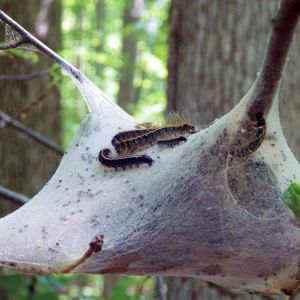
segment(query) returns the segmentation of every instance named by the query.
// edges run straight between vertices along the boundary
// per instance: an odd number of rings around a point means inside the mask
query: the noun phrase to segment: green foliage
[[[6,274],[6,276],[1,277],[0,284],[0,292],[3,291],[10,296],[9,300],[58,300],[85,299],[87,300],[102,299],[103,276],[93,275],[68,275],[60,276],[56,275],[42,276],[34,276],[15,274]],[[7,273],[13,273],[15,272],[9,271]]]
[[[154,277],[136,277],[130,276],[132,277],[123,277],[119,283],[115,287],[112,292],[111,299],[109,300],[120,300],[118,299],[127,300],[154,300],[153,296],[153,292],[155,283]]]
[[[129,1],[104,1],[106,10],[100,11],[97,6],[97,1],[63,0],[63,47],[62,56],[84,72],[92,81],[113,98],[117,99],[123,63],[122,46],[123,35],[131,35],[137,41],[137,57],[133,83],[138,95],[135,107],[133,111],[138,120],[143,121],[160,119],[166,107],[166,87],[168,44],[168,13],[170,0],[165,1],[157,0],[145,1],[146,6],[140,18],[135,22],[123,28],[123,16],[125,7],[133,3]],[[78,129],[80,122],[87,111],[79,93],[72,82],[67,76],[62,79],[63,86],[62,93],[62,104],[63,110],[62,117],[64,126],[63,131],[63,138],[65,147],[69,144]]]
[[[288,188],[284,193],[282,199],[287,206],[291,209],[296,217],[297,218],[299,219],[300,217],[300,184],[295,182],[291,183]]]
[[[36,52],[28,51],[24,51],[24,49],[17,48],[15,49],[8,49],[4,51],[0,51],[0,55],[4,55],[13,56],[17,58],[20,58],[26,61],[28,61],[34,64],[35,63],[38,61],[39,57],[37,53]]]
[[[105,277],[98,275],[60,275],[38,276],[22,275],[10,270],[5,270],[5,276],[0,277],[0,297],[2,292],[9,295],[9,300],[71,300],[75,299],[94,300],[99,300],[103,299],[103,290]],[[155,281],[155,277],[132,276],[130,277],[120,277],[120,280],[111,292],[111,296],[109,300],[154,300]]]

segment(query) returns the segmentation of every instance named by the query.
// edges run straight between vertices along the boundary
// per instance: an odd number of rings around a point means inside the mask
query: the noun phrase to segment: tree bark
[[[204,126],[228,112],[243,96],[256,78],[256,74],[260,70],[272,24],[272,18],[275,14],[279,2],[264,0],[245,1],[239,0],[232,1],[228,0],[203,0],[187,1],[173,0],[170,12],[170,40],[168,94],[168,110],[175,110],[197,115],[199,123]],[[296,157],[300,158],[300,134],[297,129],[300,125],[300,104],[299,100],[300,86],[296,84],[300,80],[299,63],[300,43],[293,43],[290,52],[290,62],[287,66],[282,85],[280,110],[283,128],[292,149]],[[166,280],[168,287],[168,299],[259,299],[259,297],[245,293],[238,293],[216,288],[198,281],[197,279],[171,278]],[[296,36],[300,37],[299,25]]]
[[[1,142],[0,153],[1,170],[0,177],[0,184],[17,192],[32,196],[43,186],[53,173],[57,166],[61,156],[51,152],[13,129],[6,126],[0,129],[0,138]],[[61,22],[61,9],[59,1],[28,0],[24,1],[10,0],[0,0],[1,9],[7,13],[43,41],[56,51],[60,48],[61,42],[60,26]],[[47,85],[53,80],[50,76],[38,76],[29,80],[0,80],[0,108],[8,114],[15,117],[19,111],[38,98],[47,89]],[[59,144],[61,140],[60,133],[60,115],[59,90],[53,86],[50,91],[45,94],[46,100],[26,114],[26,118],[21,120],[27,126],[43,134]],[[0,56],[0,75],[11,75],[30,74],[49,69],[54,63],[46,57],[41,54],[37,63],[7,53]],[[16,207],[16,206],[1,199],[0,213],[2,217]]]

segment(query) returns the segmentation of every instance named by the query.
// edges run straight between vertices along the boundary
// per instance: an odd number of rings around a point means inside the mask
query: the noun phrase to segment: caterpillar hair
[[[179,144],[187,141],[187,138],[182,136],[179,137],[174,139],[166,140],[162,140],[157,142],[158,145],[161,146],[171,147],[173,148],[175,146],[179,145]]]
[[[147,123],[143,123],[135,125],[135,128],[140,129],[156,129],[160,127],[163,127],[158,125],[158,124],[151,123],[153,122],[145,122]]]
[[[122,155],[135,153],[152,146],[159,141],[174,139],[180,136],[189,135],[196,132],[194,125],[184,124],[179,126],[170,126],[157,129],[152,129],[146,130],[138,130],[140,135],[132,133],[132,137],[123,139],[119,137],[124,133],[119,134],[113,138],[112,143],[116,150],[118,154]],[[125,132],[125,137],[128,134],[128,132]]]
[[[194,124],[193,119],[191,116],[184,113],[172,112],[170,112],[165,118],[165,126],[167,127],[180,126],[186,124]]]
[[[110,153],[111,153],[110,149],[105,148],[105,149],[100,150],[98,157],[99,161],[105,166],[109,168],[114,168],[116,171],[119,167],[120,168],[124,170],[128,168],[138,167],[144,164],[146,164],[150,167],[154,161],[153,159],[146,155],[140,155],[128,157],[118,157],[114,158],[110,157]]]

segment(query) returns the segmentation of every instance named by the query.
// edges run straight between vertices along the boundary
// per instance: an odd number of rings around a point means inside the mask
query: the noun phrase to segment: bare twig
[[[26,43],[33,45],[35,47],[43,53],[55,61],[64,69],[69,73],[75,78],[80,81],[81,81],[81,74],[79,70],[78,70],[52,50],[36,38],[31,34],[15,21],[12,19],[1,10],[0,11],[0,20],[7,24],[14,30],[20,34],[25,41],[26,39]]]
[[[16,120],[2,111],[0,109],[0,119],[1,119],[6,123],[34,140],[38,143],[42,145],[56,153],[60,155],[63,155],[64,153],[63,149],[59,146],[41,134],[29,128],[20,122]]]
[[[28,197],[22,194],[20,194],[16,192],[1,186],[0,187],[0,195],[1,197],[13,202],[16,204],[20,205],[20,206],[26,203],[29,199]]]
[[[51,83],[43,93],[35,100],[29,103],[29,104],[15,114],[16,119],[24,119],[31,110],[32,112],[32,110],[43,102],[51,92],[53,87],[55,86],[55,83]]]
[[[15,75],[0,75],[0,80],[17,80],[19,81],[30,80],[47,76],[49,76],[49,72],[48,70],[44,70],[46,71],[36,72],[31,74]]]
[[[249,108],[248,113],[251,120],[256,120],[256,113],[267,113],[271,107],[279,82],[280,81],[294,32],[300,13],[300,0],[282,0],[280,6],[277,16],[273,20],[273,30],[268,45],[262,69],[259,76],[257,85],[254,93],[253,100]]]
[[[83,263],[95,253],[97,253],[101,251],[102,250],[103,242],[103,235],[98,235],[90,242],[89,247],[87,250],[80,258],[70,265],[64,268],[60,273],[63,274],[68,273],[70,272]]]
[[[167,300],[165,287],[164,280],[162,276],[157,276],[157,286],[159,297],[160,300]]]

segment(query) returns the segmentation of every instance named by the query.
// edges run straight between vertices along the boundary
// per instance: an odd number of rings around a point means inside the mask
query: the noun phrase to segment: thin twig
[[[6,123],[17,130],[34,140],[38,143],[42,145],[56,153],[60,155],[64,155],[64,150],[58,145],[51,141],[47,138],[41,134],[24,125],[24,124],[16,120],[2,111],[0,109],[0,119],[1,119]]]
[[[3,22],[7,24],[14,30],[19,33],[26,42],[34,46],[35,47],[43,53],[55,61],[65,70],[78,80],[81,81],[81,74],[79,70],[78,70],[52,50],[36,38],[15,21],[6,14],[1,10],[0,11],[0,18]]]
[[[164,280],[162,276],[157,276],[157,286],[159,297],[160,300],[167,300],[165,287]]]
[[[6,188],[2,186],[0,186],[0,195],[3,199],[4,198],[21,206],[22,205],[26,203],[29,199],[28,197],[22,194],[20,194],[16,192]]]
[[[43,102],[51,92],[56,83],[51,83],[43,93],[35,100],[31,102],[26,106],[16,113],[15,118],[18,119],[24,119],[31,110],[32,112],[32,110]]]
[[[103,244],[103,240],[104,236],[102,235],[96,235],[93,240],[90,242],[89,247],[85,253],[78,259],[70,265],[62,269],[59,273],[62,274],[69,273],[77,267],[82,264],[94,254],[100,252],[102,249]]]
[[[262,69],[259,76],[255,91],[253,96],[253,100],[249,108],[248,113],[251,120],[256,120],[256,113],[267,113],[270,109],[281,78],[294,32],[300,13],[300,0],[282,0],[280,6],[277,16],[273,20],[273,28],[266,52]]]
[[[49,72],[48,70],[44,70],[46,71],[37,72],[29,74],[17,75],[0,75],[0,80],[17,80],[19,81],[30,80],[47,76],[49,76]]]

